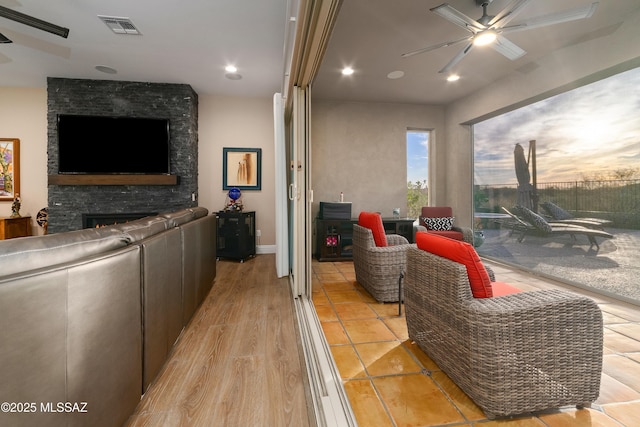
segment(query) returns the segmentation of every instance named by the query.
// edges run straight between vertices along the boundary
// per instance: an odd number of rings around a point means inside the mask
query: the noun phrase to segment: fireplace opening
[[[136,220],[144,217],[157,215],[157,212],[148,212],[146,213],[104,213],[106,214],[88,213],[82,214],[82,224],[83,228],[99,228],[110,225],[126,223],[130,221]]]

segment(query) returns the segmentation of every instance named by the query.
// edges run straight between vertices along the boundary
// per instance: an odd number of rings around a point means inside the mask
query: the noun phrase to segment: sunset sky
[[[517,183],[514,167],[513,152],[516,143],[520,143],[527,154],[530,140],[536,140],[538,182],[571,181],[582,180],[583,176],[606,175],[610,171],[632,168],[640,168],[640,69],[634,69],[563,94],[558,95],[478,124],[474,126],[475,166],[475,183],[483,185]]]

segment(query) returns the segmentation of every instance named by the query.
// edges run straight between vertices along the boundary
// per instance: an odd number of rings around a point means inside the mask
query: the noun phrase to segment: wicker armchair
[[[466,269],[463,265],[416,248],[407,250],[407,270],[404,288],[405,310],[409,335],[454,382],[491,418],[532,412],[569,405],[588,406],[598,398],[601,377],[603,342],[602,314],[595,302],[586,297],[560,290],[523,292],[500,297],[477,299],[472,297]]]
[[[453,223],[454,219],[453,212],[451,207],[434,207],[430,206],[421,208],[421,214],[419,218],[419,224],[417,227],[417,231],[425,231],[458,240],[464,241],[473,245],[474,241],[473,229],[466,227],[460,227],[452,225],[450,229],[446,230],[433,230],[426,222],[427,219],[439,219],[450,218]]]
[[[389,246],[379,247],[375,245],[372,231],[354,223],[353,230],[353,261],[357,281],[379,302],[397,302],[399,295],[399,280],[401,272],[405,271],[406,261],[406,249],[412,247],[416,244],[409,244],[405,237],[393,234],[386,235]]]

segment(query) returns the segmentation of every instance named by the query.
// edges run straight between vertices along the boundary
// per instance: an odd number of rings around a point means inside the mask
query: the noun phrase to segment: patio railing
[[[623,228],[640,229],[640,179],[630,180],[576,181],[570,182],[537,182],[537,189],[538,202],[550,201],[569,211],[577,217],[583,216],[596,217],[613,220],[615,227]],[[476,211],[500,212],[500,206],[511,207],[516,204],[517,196],[517,185],[512,184],[504,185],[475,185]]]

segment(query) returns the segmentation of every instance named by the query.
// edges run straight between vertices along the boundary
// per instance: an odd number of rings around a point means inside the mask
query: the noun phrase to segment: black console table
[[[316,256],[319,261],[352,260],[352,242],[353,224],[359,223],[357,218],[350,219],[316,219]],[[411,243],[413,243],[413,230],[414,218],[383,218],[383,224],[386,234],[397,234],[406,238]]]
[[[255,256],[256,252],[255,234],[255,212],[227,212],[221,211],[217,213],[217,258],[227,258],[238,259],[242,262],[249,257]]]

